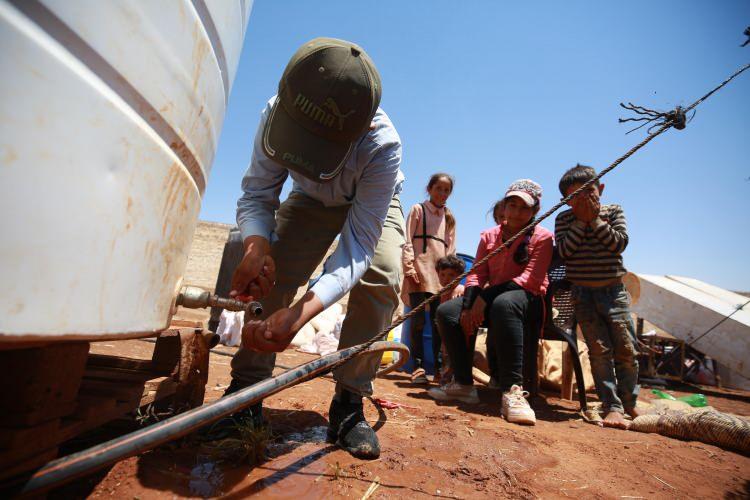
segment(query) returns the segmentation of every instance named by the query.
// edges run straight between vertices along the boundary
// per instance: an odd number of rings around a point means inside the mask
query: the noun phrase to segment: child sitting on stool
[[[460,258],[455,255],[448,255],[438,260],[435,266],[441,288],[454,280],[465,271],[465,262]],[[442,385],[450,381],[453,375],[447,350],[444,341],[441,342],[442,365],[441,373],[435,372],[435,381]],[[430,303],[428,307],[432,310],[437,310],[440,304],[459,297],[462,297],[464,292],[464,285],[459,283],[441,295],[440,300]],[[433,323],[433,331],[437,329]]]

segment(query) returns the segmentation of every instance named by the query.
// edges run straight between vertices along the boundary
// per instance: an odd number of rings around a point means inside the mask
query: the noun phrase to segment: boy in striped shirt
[[[621,255],[628,243],[625,216],[620,205],[601,205],[600,197],[605,185],[596,182],[568,202],[571,208],[557,215],[555,226],[555,239],[560,256],[565,259],[567,279],[572,283],[572,293],[576,318],[588,346],[592,373],[605,418],[603,422],[606,427],[628,428],[624,412],[635,418],[639,413],[635,406],[639,389],[638,383],[637,341],[630,311],[630,297],[621,279],[626,273]],[[595,169],[577,164],[562,176],[559,185],[562,196],[568,196],[597,175]]]

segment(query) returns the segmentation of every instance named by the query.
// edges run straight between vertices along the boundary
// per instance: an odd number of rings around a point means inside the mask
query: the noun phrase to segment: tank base
[[[137,359],[110,355],[90,354],[88,342],[67,342],[38,347],[0,351],[0,364],[3,373],[0,381],[0,493],[6,480],[31,472],[57,457],[60,444],[108,422],[138,411],[136,417],[143,423],[152,422],[151,416],[178,413],[202,404],[208,375],[209,350],[214,337],[197,328],[176,328],[163,331],[156,340],[151,359]]]

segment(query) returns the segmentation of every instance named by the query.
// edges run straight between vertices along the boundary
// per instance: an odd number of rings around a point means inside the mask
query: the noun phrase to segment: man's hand
[[[407,277],[411,279],[416,285],[420,285],[420,281],[419,277],[417,273],[407,275]]]
[[[245,324],[242,331],[242,348],[263,352],[280,352],[287,348],[291,341],[303,325],[323,310],[323,305],[319,298],[312,292],[307,292],[294,306],[276,311],[264,320],[254,320]]]
[[[486,304],[480,295],[476,299],[471,309],[462,311],[460,318],[460,323],[466,337],[472,336],[484,321],[484,313]]]
[[[249,300],[255,300],[266,297],[275,283],[275,264],[270,254],[270,245],[267,239],[257,236],[250,236],[245,241],[245,254],[241,262],[236,269],[232,278],[230,297],[249,296]]]
[[[262,321],[254,320],[250,321],[244,325],[242,332],[242,347],[255,351],[268,352],[280,352],[286,349],[300,328],[296,327],[296,323],[299,318],[297,311],[292,308],[283,308],[270,315],[267,319]]]

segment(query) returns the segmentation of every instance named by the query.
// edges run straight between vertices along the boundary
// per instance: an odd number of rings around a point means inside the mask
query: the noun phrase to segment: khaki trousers
[[[278,238],[272,245],[272,253],[277,269],[276,283],[268,296],[262,300],[264,317],[291,304],[300,286],[305,286],[344,225],[350,206],[328,207],[302,193],[292,192],[276,213],[276,234]],[[397,194],[392,199],[382,233],[370,267],[350,292],[346,315],[342,326],[339,349],[350,347],[370,339],[389,324],[398,305],[402,270],[401,265],[401,253],[404,242],[404,219],[399,199]],[[365,396],[372,395],[372,383],[380,362],[381,354],[368,356],[359,356],[334,371],[337,395],[344,389]],[[260,353],[240,348],[232,360],[232,377],[243,385],[250,385],[270,377],[275,366],[276,353]]]

